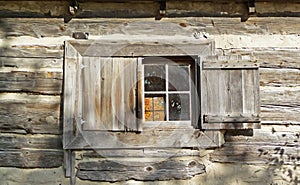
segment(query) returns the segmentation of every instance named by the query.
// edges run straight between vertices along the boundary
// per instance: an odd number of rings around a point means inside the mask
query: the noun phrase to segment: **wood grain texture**
[[[83,157],[87,158],[124,158],[122,159],[138,157],[139,158],[162,158],[167,157],[165,158],[176,157],[181,157],[194,156],[196,157],[200,155],[200,150],[196,149],[171,149],[173,148],[165,149],[157,148],[153,149],[149,148],[144,148],[142,149],[132,149],[112,150],[96,150],[83,152]]]
[[[250,144],[242,145],[244,144],[236,145],[232,145],[228,143],[221,148],[214,151],[210,156],[210,160],[216,162],[225,162],[245,164],[258,164],[281,165],[285,164],[294,165],[298,165],[300,157],[298,148],[293,146],[280,146],[258,145],[248,145]]]
[[[168,160],[155,163],[149,163],[149,164],[141,162],[120,163],[113,161],[104,160],[100,162],[85,162],[79,163],[78,168],[77,176],[81,179],[88,179],[92,180],[113,182],[131,180],[151,181],[160,180],[185,179],[189,179],[196,175],[200,174],[205,173],[205,166],[194,160],[190,161],[183,161]]]
[[[128,133],[120,132],[90,132],[82,133],[75,138],[75,139],[63,148],[68,149],[129,149],[152,148],[181,148],[185,147],[208,148],[212,148],[217,147],[223,144],[221,137],[221,133],[214,131],[207,131],[203,132],[199,130],[191,129],[168,129],[165,127],[160,128],[156,127],[155,129],[147,131],[143,130],[141,133],[127,132]]]
[[[48,134],[42,135],[30,135],[10,134],[2,133],[0,137],[0,143],[1,141],[0,148],[1,150],[24,149],[42,149],[57,150],[62,149],[62,141],[61,143],[62,137],[59,135],[46,135]]]
[[[107,130],[136,131],[137,129],[136,119],[135,112],[136,114],[135,105],[135,89],[137,65],[137,58],[113,58],[91,57],[84,57],[83,60],[82,79],[81,79],[83,90],[83,117],[84,123],[83,130]]]
[[[56,95],[62,93],[62,84],[63,74],[62,63],[63,63],[62,59],[33,58],[18,58],[4,57],[0,57],[0,92],[27,92],[45,94],[51,94]]]
[[[59,167],[62,165],[63,161],[63,151],[61,150],[41,150],[37,149],[29,150],[31,149],[15,150],[11,150],[8,149],[0,151],[0,161],[1,167],[8,167],[29,168],[50,168]]]
[[[27,36],[35,38],[41,38],[66,36],[71,37],[73,32],[89,32],[89,34],[97,36],[113,34],[138,35],[163,35],[168,36],[172,35],[191,36],[196,30],[209,33],[211,35],[220,35],[224,34],[243,35],[258,34],[256,35],[273,34],[290,34],[292,35],[298,33],[300,26],[298,25],[299,19],[298,17],[267,17],[269,18],[253,17],[249,18],[247,22],[241,22],[239,18],[225,18],[215,17],[211,18],[207,17],[188,17],[184,18],[165,18],[160,21],[156,21],[151,18],[139,19],[87,19],[74,19],[66,25],[63,21],[63,19],[55,18],[50,19],[36,18],[35,19],[29,18],[16,19],[14,18],[2,18],[0,22],[0,38],[17,38],[23,36]],[[264,53],[269,51],[260,50]],[[168,28],[168,32],[163,31]],[[185,25],[187,27],[182,27],[181,25]],[[77,25],[85,25],[81,27]],[[273,54],[270,50],[269,54]],[[298,56],[300,54],[294,53]],[[28,24],[29,21],[32,24]]]
[[[258,64],[254,63],[248,65],[244,62],[237,62],[238,60],[231,62],[222,60],[218,60],[219,64],[215,61],[210,66],[209,61],[204,62],[201,80],[202,80],[201,89],[202,103],[202,113],[204,116],[204,123],[202,124],[202,128],[207,129],[243,129],[248,127],[251,128],[259,128],[260,122],[258,118],[255,122],[248,115],[249,121],[246,121],[244,115],[242,114],[259,115],[260,109],[259,99],[258,68]],[[247,124],[250,120],[251,124]],[[221,121],[218,124],[217,120]],[[244,65],[246,68],[242,69]]]
[[[82,56],[103,57],[130,57],[153,56],[202,56],[204,57],[212,54],[214,47],[214,42],[211,40],[197,40],[190,38],[186,38],[186,39],[174,41],[175,40],[158,40],[154,41],[140,40],[129,40],[119,39],[118,41],[108,40],[99,40],[77,41],[69,41],[68,43],[74,47]],[[99,49],[101,51],[99,54]]]
[[[14,93],[0,93],[0,128],[1,132],[24,133],[38,133],[61,134],[62,132],[60,122],[60,106],[61,98],[60,96],[34,95]]]

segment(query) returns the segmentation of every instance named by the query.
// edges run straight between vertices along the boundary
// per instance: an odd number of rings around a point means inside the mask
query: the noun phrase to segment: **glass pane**
[[[172,121],[190,120],[190,98],[189,94],[169,94],[169,120]]]
[[[153,97],[153,100],[154,110],[164,110],[165,108],[165,104],[164,97]]]
[[[145,111],[144,113],[145,121],[164,121],[166,120],[165,111],[165,95],[157,94],[159,95],[146,95],[145,99],[144,100]]]
[[[145,91],[164,91],[166,90],[165,85],[166,87],[166,82],[165,77],[166,79],[165,66],[163,65],[144,65],[144,81],[145,87],[144,85]]]
[[[189,91],[189,70],[190,66],[188,65],[170,65],[168,69],[169,74],[168,76],[169,84],[169,88],[168,86],[169,91]]]

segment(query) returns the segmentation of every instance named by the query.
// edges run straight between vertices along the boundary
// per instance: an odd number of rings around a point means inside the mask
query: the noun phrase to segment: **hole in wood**
[[[194,161],[192,161],[188,163],[188,167],[191,168],[195,166],[196,166],[196,162]]]
[[[146,166],[146,171],[150,171],[149,172],[153,170],[153,167],[149,166],[147,168]]]

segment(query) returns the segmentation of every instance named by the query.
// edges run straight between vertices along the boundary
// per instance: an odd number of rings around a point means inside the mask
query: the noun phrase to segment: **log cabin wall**
[[[68,11],[69,1],[21,1],[0,1],[0,133],[0,178],[2,184],[69,184],[69,179],[64,177],[63,162],[62,135],[63,69],[64,41],[71,40],[73,32],[88,32],[91,39],[133,37],[163,37],[171,39],[175,37],[195,37],[195,39],[213,39],[215,43],[215,52],[219,55],[238,54],[244,56],[250,56],[260,63],[260,89],[262,128],[258,130],[239,132],[226,132],[224,147],[206,150],[198,149],[184,149],[171,153],[167,150],[155,151],[123,151],[112,156],[109,151],[103,151],[102,156],[109,158],[121,158],[125,155],[129,157],[154,158],[163,153],[180,161],[191,160],[198,161],[194,165],[200,163],[206,167],[204,173],[175,180],[152,182],[144,182],[126,178],[126,173],[120,171],[121,178],[114,179],[113,175],[109,181],[123,181],[115,184],[275,184],[300,184],[299,165],[299,153],[300,127],[299,108],[300,88],[299,76],[300,72],[300,4],[296,1],[256,1],[256,14],[249,15],[247,3],[243,1],[167,1],[165,18],[159,15],[159,3],[151,1],[114,2],[90,1],[79,1],[80,8],[75,16],[71,16]],[[77,168],[82,172],[77,174],[77,184],[98,184],[102,177],[86,175],[84,170],[87,162],[96,161],[106,162],[104,158],[93,152],[81,152],[76,155]]]

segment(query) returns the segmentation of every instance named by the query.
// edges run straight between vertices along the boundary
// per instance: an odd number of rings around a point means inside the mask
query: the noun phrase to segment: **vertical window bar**
[[[165,102],[166,108],[165,107],[166,114],[165,112],[166,116],[166,121],[169,121],[169,97],[168,90],[169,86],[168,88],[169,84],[168,86],[169,82],[169,77],[168,79],[169,73],[169,69],[167,63],[165,66],[166,70],[165,68],[166,74],[166,100],[165,98],[166,104]]]
[[[190,112],[189,120],[192,120],[192,102],[193,104],[192,99],[192,91],[191,87],[192,88],[191,86],[192,82],[191,69],[191,65],[189,65],[188,69],[188,73],[189,79],[188,77],[189,81],[189,114]]]

